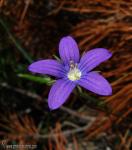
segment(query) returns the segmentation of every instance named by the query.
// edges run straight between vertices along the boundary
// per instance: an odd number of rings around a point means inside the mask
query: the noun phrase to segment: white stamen
[[[68,79],[72,81],[79,80],[81,77],[81,72],[78,68],[77,64],[73,64],[75,63],[72,61],[70,63],[70,69],[68,73]]]

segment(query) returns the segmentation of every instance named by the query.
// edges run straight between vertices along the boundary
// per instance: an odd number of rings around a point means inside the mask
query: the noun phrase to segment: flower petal
[[[89,71],[96,67],[97,66],[101,63],[105,61],[111,57],[112,55],[112,53],[106,49],[102,48],[98,48],[91,50],[87,52],[87,53],[83,55],[80,61],[79,66],[80,70],[82,70],[84,72]]]
[[[93,71],[94,72],[91,72],[83,76],[82,77],[77,83],[81,86],[87,89],[88,90],[89,90],[97,94],[102,95],[107,95],[105,96],[110,95],[112,94],[112,90],[111,86],[105,78],[98,73]]]
[[[56,81],[52,87],[49,94],[48,101],[49,108],[53,110],[54,109],[56,109],[60,107],[67,99],[72,91],[75,87],[76,85],[75,83],[70,81],[66,79],[60,79]]]
[[[49,59],[45,60],[43,60],[37,61],[31,64],[28,68],[29,71],[36,73],[51,75],[57,77],[63,77],[65,72],[64,66],[62,64],[55,60]]]
[[[59,50],[60,56],[64,63],[67,64],[72,60],[73,61],[76,63],[79,61],[79,50],[78,46],[76,42],[72,37],[68,36],[67,37],[63,37],[60,41],[59,46]]]

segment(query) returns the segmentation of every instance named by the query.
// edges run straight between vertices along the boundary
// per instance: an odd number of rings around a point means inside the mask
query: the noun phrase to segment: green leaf
[[[42,84],[51,85],[56,81],[51,79],[51,78],[46,76],[40,77],[34,75],[26,74],[18,74],[19,77],[24,78],[28,80],[29,80]]]

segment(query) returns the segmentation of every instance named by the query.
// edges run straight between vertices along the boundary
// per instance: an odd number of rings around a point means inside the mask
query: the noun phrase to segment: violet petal
[[[76,42],[72,37],[68,36],[67,37],[63,37],[60,41],[59,46],[59,50],[60,56],[64,63],[67,64],[72,60],[73,61],[76,63],[80,62],[79,61],[79,50],[78,46]]]
[[[57,77],[63,77],[65,73],[65,70],[63,65],[57,61],[56,60],[48,59],[47,60],[43,60],[37,61],[31,64],[28,68],[29,71],[36,73],[51,75]]]
[[[101,63],[105,61],[111,57],[112,55],[112,53],[106,49],[102,48],[98,48],[91,50],[85,53],[82,57],[79,64],[79,68],[82,72],[86,72],[90,71]]]
[[[89,72],[89,73],[83,76],[82,77],[79,81],[77,81],[78,84],[83,87],[86,88],[86,89],[91,91],[97,94],[102,95],[106,95],[104,96],[110,95],[112,94],[112,90],[111,86],[108,82],[103,76],[98,73],[93,71],[94,72]]]
[[[49,93],[48,102],[49,108],[53,110],[59,108],[67,99],[71,93],[73,89],[74,89],[76,85],[75,83],[70,81],[66,79],[60,79],[56,81],[53,85]]]

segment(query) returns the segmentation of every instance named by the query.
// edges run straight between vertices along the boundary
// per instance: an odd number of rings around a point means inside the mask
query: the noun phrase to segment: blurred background
[[[130,116],[132,111],[132,50],[132,0],[50,0],[0,0],[0,148],[7,149],[7,148],[24,150],[25,149],[48,150],[130,150],[132,145],[132,120]],[[112,58],[106,62],[101,64],[96,70],[100,70],[102,75],[111,83],[113,90],[113,95],[108,97],[102,97],[85,90],[84,89],[79,93],[75,90],[71,95],[68,101],[59,109],[51,112],[48,107],[47,100],[48,94],[53,80],[49,77],[31,74],[27,69],[28,65],[33,61],[43,59],[58,57],[58,44],[60,39],[65,35],[70,35],[74,37],[79,44],[81,53],[97,47],[101,47],[109,49],[113,54]]]

